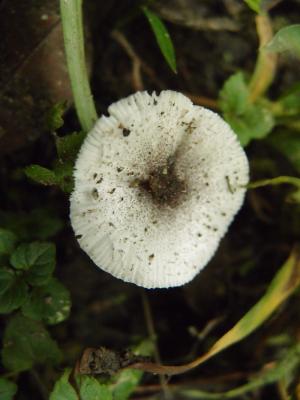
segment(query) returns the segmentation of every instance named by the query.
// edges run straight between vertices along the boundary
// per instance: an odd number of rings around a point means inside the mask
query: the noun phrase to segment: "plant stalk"
[[[60,0],[60,7],[63,31],[64,40],[67,63],[71,84],[75,106],[79,121],[83,130],[87,133],[92,127],[97,119],[97,115],[93,98],[90,88],[88,76],[85,59],[84,46],[84,39],[82,17],[82,0]]]
[[[250,102],[254,103],[258,98],[264,94],[269,87],[273,81],[275,75],[276,69],[277,59],[277,55],[265,51],[263,48],[273,37],[273,31],[271,21],[268,14],[261,14],[256,16],[256,28],[259,40],[259,52],[254,71],[251,80],[249,84],[249,89],[250,93],[249,98]]]

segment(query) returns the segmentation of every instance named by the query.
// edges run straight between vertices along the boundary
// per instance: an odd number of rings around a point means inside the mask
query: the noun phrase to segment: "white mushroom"
[[[139,92],[109,106],[109,117],[102,116],[84,141],[75,166],[75,188],[71,197],[71,222],[80,245],[96,265],[118,278],[148,288],[163,288],[183,285],[193,279],[211,258],[234,216],[242,205],[245,192],[243,186],[248,183],[248,160],[233,131],[218,115],[204,108],[193,105],[189,99],[180,93],[172,91],[163,91],[158,95]]]

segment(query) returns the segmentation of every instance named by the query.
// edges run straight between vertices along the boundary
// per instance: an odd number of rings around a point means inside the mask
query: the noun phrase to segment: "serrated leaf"
[[[22,309],[23,314],[28,317],[37,320],[41,320],[47,324],[56,324],[63,321],[69,316],[71,305],[70,295],[68,290],[55,278],[51,278],[49,282],[46,285],[34,288],[25,304],[23,304]]]
[[[6,267],[0,267],[0,295],[6,291],[13,283],[15,279],[15,272],[10,269]]]
[[[229,123],[232,128],[237,135],[243,147],[244,146],[248,145],[251,140],[256,139],[263,139],[270,133],[274,126],[275,122],[271,112],[258,105],[251,105],[244,114],[240,115],[240,116],[232,114],[225,113],[224,116],[225,120]]]
[[[27,299],[28,292],[28,288],[25,282],[19,277],[15,277],[10,283],[9,287],[0,295],[0,314],[5,314],[10,313],[15,310],[22,306]]]
[[[67,108],[67,102],[58,102],[51,108],[46,117],[46,124],[48,129],[52,131],[55,131],[63,126],[64,123],[63,116]]]
[[[113,400],[113,398],[112,394],[107,385],[103,384],[101,384],[98,380],[93,377],[89,376],[80,376],[77,380],[78,383],[80,388],[80,399],[83,400]],[[114,400],[116,400],[115,397]]]
[[[56,144],[56,147],[59,159],[63,161],[74,161],[76,158],[80,148],[86,136],[86,132],[74,132],[74,133],[61,137],[56,136],[55,140]]]
[[[0,399],[3,400],[13,400],[15,393],[16,395],[17,389],[17,385],[9,380],[4,378],[0,378]]]
[[[287,51],[292,53],[299,57],[300,57],[300,24],[294,24],[296,25],[291,25],[283,28],[278,31],[270,42],[266,44],[263,48],[263,50],[278,53],[286,52]]]
[[[26,277],[27,282],[34,286],[44,285],[48,282],[54,270],[55,266],[55,261],[56,253],[54,244],[46,242],[35,242],[28,244],[22,244],[15,250],[11,256],[10,261],[12,266],[17,269],[22,270],[28,271]]]
[[[142,10],[149,22],[156,39],[159,47],[165,59],[170,67],[174,73],[178,73],[177,72],[176,60],[174,47],[168,31],[165,25],[161,19],[152,11],[147,7],[143,5]]]
[[[79,400],[79,398],[75,390],[71,384],[70,385],[69,379],[71,371],[70,369],[66,369],[63,374],[55,384],[53,391],[51,392],[49,400]]]
[[[66,162],[60,163],[60,162],[55,165],[54,170],[56,175],[57,183],[64,192],[69,193],[73,190],[74,185],[73,174],[73,163],[71,162]]]
[[[26,176],[34,181],[44,185],[56,185],[57,181],[55,173],[51,170],[42,166],[33,164],[29,166],[24,169]]]
[[[257,13],[260,13],[261,9],[261,0],[244,0],[245,2],[249,7],[251,9]]]
[[[139,383],[142,377],[143,373],[140,371],[132,369],[127,369],[118,374],[118,379],[114,387],[113,388],[113,399],[116,400],[127,400],[133,392]]]
[[[220,106],[224,114],[224,118],[230,125],[238,137],[242,145],[245,146],[253,139],[261,139],[267,136],[271,131],[275,123],[272,113],[266,108],[262,102],[258,102],[254,104],[249,102],[249,92],[243,74],[239,72],[231,76],[225,83],[220,93]]]
[[[41,323],[38,322],[17,314],[9,322],[5,329],[3,342],[2,357],[3,365],[10,371],[18,372],[31,369],[36,364],[40,364],[49,363],[54,365],[60,362],[62,355],[55,341],[50,336],[48,332]]]
[[[6,229],[0,228],[0,254],[10,254],[13,250],[16,244],[17,240],[17,239],[16,235],[12,232]]]
[[[240,115],[244,113],[249,105],[248,100],[249,95],[249,91],[247,86],[243,75],[241,72],[237,72],[228,78],[225,82],[220,92],[220,98],[219,102],[221,110],[225,113]]]

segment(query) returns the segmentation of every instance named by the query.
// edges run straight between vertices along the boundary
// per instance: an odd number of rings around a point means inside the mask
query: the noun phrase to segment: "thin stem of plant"
[[[268,179],[261,180],[254,182],[249,183],[247,186],[248,189],[253,189],[266,186],[275,186],[279,184],[291,184],[295,186],[300,188],[300,178],[287,176],[279,176],[279,177]]]
[[[164,83],[158,79],[155,73],[152,68],[147,65],[138,55],[123,33],[115,29],[111,34],[112,38],[121,46],[131,60],[132,62],[132,85],[135,90],[144,90],[144,86],[142,77],[141,70],[155,83],[157,87],[161,89],[165,89]],[[192,101],[195,104],[214,109],[218,109],[218,104],[216,100],[202,96],[195,95],[191,93],[185,93]]]
[[[157,337],[152,316],[151,308],[147,294],[143,288],[141,291],[141,295],[144,312],[148,333],[154,345],[154,357],[155,361],[157,364],[161,364],[161,359],[158,348],[157,343]],[[164,395],[166,399],[170,399],[171,397],[170,392],[168,388],[167,381],[166,377],[163,375],[159,375],[159,377],[160,383],[164,393]]]
[[[263,48],[273,37],[273,31],[271,21],[268,14],[262,14],[256,16],[256,27],[259,40],[259,54],[256,63],[253,75],[249,84],[249,101],[253,103],[254,102],[265,93],[273,81],[275,75],[277,62],[277,55],[275,54],[266,52]]]
[[[82,16],[82,0],[60,0],[60,7],[63,31],[67,63],[73,94],[76,111],[83,130],[87,132],[92,128],[97,118],[96,110],[89,83],[84,50],[84,40]]]

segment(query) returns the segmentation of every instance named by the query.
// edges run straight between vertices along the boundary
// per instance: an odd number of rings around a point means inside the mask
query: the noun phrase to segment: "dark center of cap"
[[[186,192],[185,184],[184,180],[178,177],[175,171],[175,164],[173,159],[169,159],[166,164],[150,172],[148,179],[139,182],[139,186],[151,195],[152,199],[159,205],[167,205],[171,207],[175,207],[178,203],[182,195],[182,194]]]

